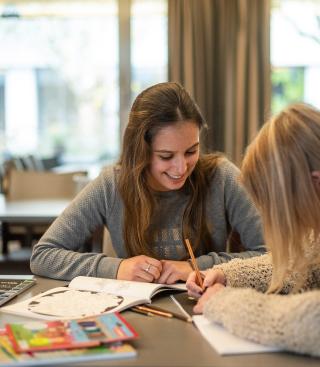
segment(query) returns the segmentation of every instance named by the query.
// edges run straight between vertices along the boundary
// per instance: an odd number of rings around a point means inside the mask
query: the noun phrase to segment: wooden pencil
[[[154,314],[149,311],[140,309],[136,307],[131,307],[130,310],[137,313],[143,314],[147,316],[154,316]]]
[[[173,318],[173,316],[171,312],[164,310],[155,309],[148,306],[136,306],[137,309],[147,312],[154,313],[152,314],[162,316],[164,317]]]
[[[192,265],[194,270],[196,272],[197,282],[198,280],[198,284],[203,290],[203,281],[198,267],[197,264],[189,239],[185,239],[185,244],[186,242],[187,247],[191,260]]]
[[[151,305],[144,305],[142,306],[135,306],[139,309],[145,311],[147,311],[156,315],[162,316],[170,318],[175,318],[188,322],[192,322],[192,318],[189,316],[187,317],[184,315],[167,310],[164,309],[157,306]]]

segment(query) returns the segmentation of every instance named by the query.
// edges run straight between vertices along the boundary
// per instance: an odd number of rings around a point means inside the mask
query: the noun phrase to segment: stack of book
[[[90,361],[127,358],[136,356],[136,351],[127,341],[137,338],[137,334],[130,324],[118,313],[110,313],[104,315],[64,321],[31,321],[23,323],[15,323],[7,324],[3,330],[0,330],[0,365],[29,366],[57,364],[61,364]]]

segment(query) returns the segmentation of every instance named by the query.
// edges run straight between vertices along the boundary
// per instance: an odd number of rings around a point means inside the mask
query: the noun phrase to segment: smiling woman
[[[219,154],[200,155],[199,133],[206,125],[198,107],[184,88],[176,83],[159,83],[140,93],[133,104],[123,139],[122,152],[118,164],[106,168],[96,180],[86,186],[66,210],[52,225],[34,248],[31,260],[32,271],[37,274],[62,279],[71,279],[78,275],[92,276],[171,284],[179,280],[186,280],[191,270],[184,241],[188,237],[193,245],[199,268],[204,269],[236,257],[242,258],[258,255],[264,251],[259,215],[238,181],[238,169]],[[81,246],[96,228],[103,225],[108,229],[117,257],[113,258],[94,253],[78,253]],[[229,235],[233,231],[238,232],[246,251],[241,253],[226,253]]]
[[[148,183],[151,188],[156,191],[163,191],[176,190],[182,188],[185,182],[193,170],[199,158],[199,128],[196,122],[190,121],[183,121],[171,126],[165,127],[159,131],[151,145],[152,151],[150,166],[147,176]]]

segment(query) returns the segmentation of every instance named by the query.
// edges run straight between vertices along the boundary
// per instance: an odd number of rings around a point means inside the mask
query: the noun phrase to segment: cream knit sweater
[[[235,259],[228,263],[219,265],[215,267],[224,271],[227,281],[227,287],[216,294],[205,304],[204,315],[209,319],[223,325],[227,329],[239,336],[262,344],[278,346],[282,349],[320,357],[320,267],[311,271],[306,284],[307,291],[297,294],[285,295],[281,294],[271,295],[263,294],[267,289],[272,275],[272,266],[268,254],[244,260]],[[294,283],[291,279],[281,293],[289,293]]]

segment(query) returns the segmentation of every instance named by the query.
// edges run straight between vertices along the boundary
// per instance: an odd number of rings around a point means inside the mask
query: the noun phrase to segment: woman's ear
[[[319,190],[320,190],[320,171],[312,171],[311,174],[315,187]]]

